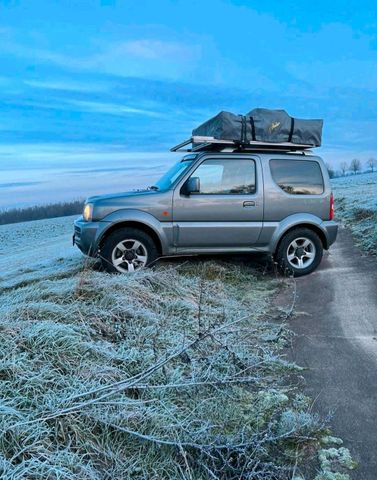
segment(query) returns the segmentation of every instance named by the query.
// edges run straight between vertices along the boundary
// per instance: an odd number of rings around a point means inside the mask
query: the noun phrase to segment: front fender
[[[162,253],[165,254],[169,251],[169,247],[172,243],[172,222],[160,222],[157,218],[150,214],[140,210],[134,209],[120,209],[109,214],[99,221],[99,225],[96,237],[96,248],[98,249],[100,244],[106,233],[110,229],[117,225],[130,223],[143,225],[151,229],[156,234],[160,241],[162,249]]]
[[[304,214],[300,213],[298,214],[294,214],[287,217],[283,220],[279,222],[267,222],[264,224],[264,228],[270,229],[270,235],[272,234],[270,242],[269,249],[271,252],[275,252],[278,244],[283,235],[289,230],[294,227],[308,226],[312,226],[316,229],[322,233],[322,237],[325,241],[324,246],[327,249],[329,244],[328,233],[324,225],[324,222],[318,217],[314,215],[310,214]]]

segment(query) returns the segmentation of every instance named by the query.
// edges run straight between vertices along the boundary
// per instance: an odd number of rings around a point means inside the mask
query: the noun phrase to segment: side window
[[[230,159],[228,160],[218,159],[204,161],[195,171],[191,176],[200,178],[200,194],[250,194],[255,193],[255,162],[250,159]]]
[[[318,163],[314,161],[276,159],[278,160],[270,160],[270,167],[272,176],[274,180],[281,189],[290,194],[313,195],[318,195],[324,193],[324,186],[323,179],[320,167]]]

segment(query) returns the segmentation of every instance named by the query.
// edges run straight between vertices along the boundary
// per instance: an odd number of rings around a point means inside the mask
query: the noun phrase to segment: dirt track
[[[360,480],[377,480],[377,259],[362,254],[354,244],[352,237],[347,230],[341,228],[337,242],[325,256],[319,270],[310,275],[297,280],[297,296],[296,315],[291,321],[291,327],[297,335],[292,346],[292,357],[300,365],[309,368],[304,374],[307,386],[307,393],[315,400],[314,409],[324,415],[333,412],[331,423],[334,434],[340,436],[360,466],[351,477]]]

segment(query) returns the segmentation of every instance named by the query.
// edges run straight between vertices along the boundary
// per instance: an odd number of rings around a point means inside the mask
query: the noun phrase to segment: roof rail
[[[289,152],[296,151],[303,152],[313,147],[312,145],[296,144],[287,142],[279,143],[271,143],[255,141],[251,141],[246,143],[242,143],[230,140],[223,140],[212,137],[197,136],[193,136],[183,142],[171,148],[170,151],[175,152],[181,151],[186,152],[197,152],[210,150],[211,151],[222,151],[225,149],[233,148],[233,151],[259,151],[264,150],[291,151]]]

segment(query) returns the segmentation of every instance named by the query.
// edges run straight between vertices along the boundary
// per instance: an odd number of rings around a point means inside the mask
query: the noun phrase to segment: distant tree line
[[[352,174],[356,174],[360,173],[363,169],[362,168],[362,164],[360,160],[356,158],[353,158],[350,163],[343,161],[340,164],[340,171],[335,171],[330,163],[325,164],[329,173],[330,179],[338,176],[346,176],[348,171]],[[372,172],[377,171],[377,159],[370,157],[365,163],[366,171]]]
[[[84,200],[73,200],[75,201],[57,203],[44,205],[40,205],[24,208],[17,208],[5,210],[0,210],[0,225],[6,224],[17,223],[27,221],[67,216],[81,213],[83,208]]]

